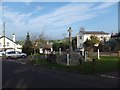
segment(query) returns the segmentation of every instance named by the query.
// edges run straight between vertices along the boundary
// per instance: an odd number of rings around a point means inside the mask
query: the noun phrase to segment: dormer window
[[[80,39],[82,39],[82,36],[80,36]]]

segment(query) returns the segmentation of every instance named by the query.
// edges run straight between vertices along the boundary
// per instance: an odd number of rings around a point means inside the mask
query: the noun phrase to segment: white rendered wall
[[[81,42],[82,44],[88,39],[86,38],[90,39],[90,36],[95,34],[86,34],[81,33],[77,34],[77,48],[82,48],[80,45]],[[103,39],[105,38],[107,42],[110,38],[111,36],[112,35],[99,34],[94,35],[97,36],[100,40],[101,41],[105,40]],[[82,39],[80,39],[80,36],[82,36]],[[102,37],[102,38],[101,39],[101,37]]]
[[[5,48],[12,48],[18,51],[23,51],[19,48],[22,48],[22,46],[13,42],[10,40],[6,38],[5,39]],[[1,38],[0,40],[1,46],[0,44],[0,48],[4,48],[4,38]],[[7,46],[7,41],[9,44],[9,46]]]

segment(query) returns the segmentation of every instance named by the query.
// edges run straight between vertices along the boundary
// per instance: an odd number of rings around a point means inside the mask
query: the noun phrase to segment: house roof
[[[52,47],[53,46],[49,44],[45,44],[44,49],[51,49]]]
[[[1,36],[0,39],[5,37],[6,38],[13,42],[14,43],[18,45],[19,44],[15,42],[9,38],[5,36]]]
[[[82,32],[84,34],[104,34],[108,35],[110,33],[106,33],[103,31],[79,31]]]
[[[62,40],[69,40],[69,37],[67,37]],[[75,39],[77,37],[72,37],[72,39]]]

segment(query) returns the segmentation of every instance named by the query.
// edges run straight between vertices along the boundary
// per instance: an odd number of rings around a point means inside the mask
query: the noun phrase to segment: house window
[[[83,43],[80,43],[80,47],[83,47]]]
[[[82,39],[82,36],[80,36],[80,39]]]
[[[7,42],[7,46],[9,46],[9,42]]]

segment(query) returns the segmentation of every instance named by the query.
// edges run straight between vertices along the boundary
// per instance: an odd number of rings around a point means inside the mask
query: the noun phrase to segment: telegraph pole
[[[1,0],[1,9],[2,21],[4,21],[3,24],[3,35],[4,41],[3,39],[4,45],[3,46],[5,54],[6,57],[6,53],[5,42],[5,22],[3,18],[4,15],[3,10],[3,5],[2,7],[3,3],[3,0]]]
[[[6,54],[5,43],[5,21],[3,24],[3,34],[4,40],[4,44],[3,47],[4,45],[5,56]]]

